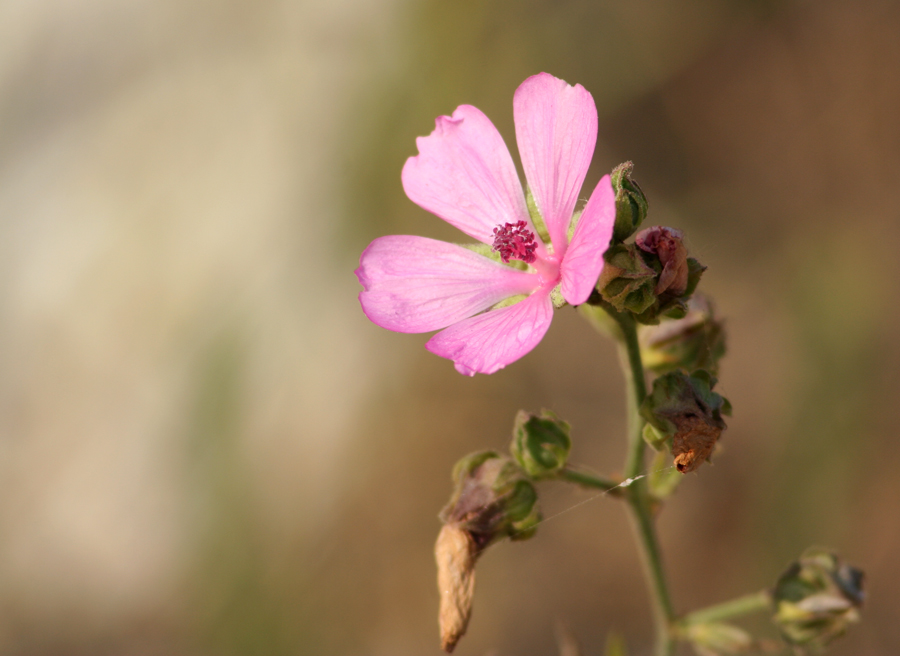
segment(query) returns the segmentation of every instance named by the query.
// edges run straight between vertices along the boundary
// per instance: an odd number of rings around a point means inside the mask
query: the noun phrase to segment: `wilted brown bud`
[[[450,653],[466,630],[471,612],[475,580],[475,564],[480,554],[491,544],[503,538],[522,540],[533,535],[541,516],[535,505],[537,497],[533,484],[515,462],[494,452],[487,451],[471,454],[458,462],[454,468],[453,478],[456,486],[450,501],[442,511],[440,517],[444,523],[435,546],[440,597],[439,622],[442,648]]]
[[[646,252],[656,254],[664,268],[659,276],[655,290],[657,297],[666,291],[673,296],[679,296],[687,290],[689,270],[688,261],[688,252],[683,243],[683,233],[674,229],[663,227],[652,227],[641,231],[636,235],[635,242],[640,249]]]
[[[661,450],[667,445],[671,448],[675,466],[680,473],[687,473],[693,471],[709,458],[722,432],[726,428],[722,415],[729,415],[731,411],[730,403],[722,396],[712,391],[717,380],[707,372],[699,370],[690,375],[680,371],[667,373],[654,380],[652,390],[641,405],[641,415],[648,421],[643,430],[644,438],[654,449]]]
[[[445,524],[440,531],[435,547],[435,554],[437,563],[440,600],[439,620],[442,650],[450,653],[466,630],[471,613],[475,581],[475,565],[479,550],[469,532],[453,524]]]
[[[723,422],[713,417],[711,412],[700,414],[688,413],[684,415],[670,417],[671,421],[677,426],[677,431],[673,437],[672,452],[677,470],[682,473],[688,473],[694,470],[709,459],[724,428]]]

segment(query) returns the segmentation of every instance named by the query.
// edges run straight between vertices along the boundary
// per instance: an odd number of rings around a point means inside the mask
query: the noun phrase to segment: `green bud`
[[[709,459],[721,433],[726,427],[721,415],[730,415],[731,407],[727,399],[711,391],[716,381],[707,371],[699,370],[690,375],[680,371],[670,372],[656,379],[651,392],[643,402],[640,412],[647,422],[643,434],[646,441],[654,448],[659,450],[666,446],[671,450],[677,470],[683,473],[691,472]]]
[[[511,454],[520,467],[533,479],[549,478],[565,467],[571,447],[571,441],[569,436],[570,426],[548,410],[542,410],[541,415],[534,415],[521,410],[517,415],[513,431],[513,438],[510,448]]]
[[[712,303],[705,297],[699,294],[690,298],[687,314],[681,319],[664,321],[657,326],[642,326],[639,331],[642,359],[646,367],[657,374],[681,369],[688,371],[703,369],[715,374],[718,368],[718,361],[726,353],[725,336],[722,324],[715,319]]]
[[[634,233],[647,215],[648,209],[648,203],[644,194],[639,185],[631,177],[634,166],[632,162],[628,161],[621,164],[614,169],[611,174],[611,181],[615,195],[616,209],[616,216],[613,236],[614,242],[622,242]]]
[[[598,282],[597,287],[604,299],[620,312],[629,312],[640,314],[652,308],[658,302],[654,291],[658,272],[648,262],[640,250],[633,244],[619,244],[609,248],[604,256],[605,265]]]
[[[859,612],[865,597],[862,587],[864,575],[862,571],[842,562],[837,555],[820,548],[812,548],[805,551],[798,561],[791,564],[778,580],[772,595],[775,612],[773,619],[787,642],[814,651],[821,651],[827,644],[844,633],[850,624],[859,621]]]

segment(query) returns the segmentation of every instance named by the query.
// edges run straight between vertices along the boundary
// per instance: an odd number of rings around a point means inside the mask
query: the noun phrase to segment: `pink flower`
[[[597,132],[597,112],[591,95],[580,85],[573,86],[544,72],[525,80],[514,94],[514,114],[517,142],[527,181],[551,241],[543,243],[530,217],[513,160],[499,132],[482,112],[469,104],[458,107],[452,117],[438,116],[434,132],[417,140],[419,154],[408,159],[401,174],[404,190],[411,200],[499,253],[501,262],[462,246],[415,236],[388,236],[375,239],[362,254],[356,274],[364,288],[359,300],[367,317],[379,326],[399,332],[416,333],[442,329],[426,343],[427,350],[452,360],[460,374],[494,373],[532,350],[547,332],[554,312],[550,293],[556,286],[567,303],[577,305],[587,300],[603,268],[603,255],[612,237],[616,203],[609,176],[602,177],[586,205],[570,239],[568,235],[578,196],[593,154]],[[514,258],[527,264],[526,271],[506,264]],[[519,295],[525,299],[497,308],[498,303]]]

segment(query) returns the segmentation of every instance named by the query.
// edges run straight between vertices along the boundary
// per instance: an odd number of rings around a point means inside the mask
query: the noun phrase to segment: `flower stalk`
[[[669,594],[656,532],[650,506],[646,479],[642,477],[629,486],[625,493],[651,599],[656,630],[656,645],[655,652],[657,656],[671,656],[674,652],[676,640],[674,629],[675,614]],[[628,448],[625,472],[627,478],[637,478],[643,469],[645,445],[642,434],[644,422],[639,410],[647,394],[645,376],[637,335],[636,322],[630,313],[620,313],[606,308],[621,328],[620,357],[627,384],[626,388],[628,423]]]
[[[585,487],[596,489],[607,492],[618,493],[622,488],[622,482],[608,478],[566,468],[560,471],[557,475],[558,479]]]
[[[772,599],[769,591],[763,590],[758,592],[742,596],[735,599],[694,611],[682,617],[678,623],[679,630],[683,630],[693,625],[719,622],[757,612],[771,610]]]

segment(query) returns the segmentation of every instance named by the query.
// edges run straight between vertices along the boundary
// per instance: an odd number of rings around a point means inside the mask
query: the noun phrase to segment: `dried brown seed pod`
[[[479,552],[477,545],[469,532],[451,523],[443,526],[439,534],[435,547],[438,575],[438,585],[440,596],[439,620],[442,650],[450,653],[465,632],[471,613],[475,581],[475,565]]]

